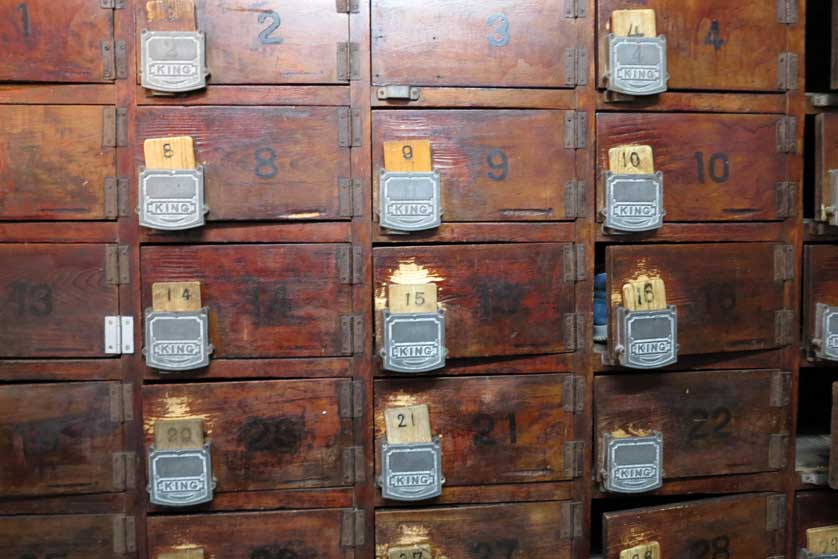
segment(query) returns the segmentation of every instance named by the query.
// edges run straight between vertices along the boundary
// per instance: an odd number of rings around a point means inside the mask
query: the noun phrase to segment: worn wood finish
[[[53,0],[29,0],[22,2],[15,0],[3,0],[0,4],[0,44],[4,45],[3,56],[0,60],[0,81],[33,82],[56,82],[101,83],[114,81],[116,75],[104,76],[104,65],[100,42],[113,40],[113,9],[102,9],[98,0],[62,0],[60,10],[56,10]],[[109,57],[114,55],[112,45]]]
[[[830,487],[834,489],[838,489],[838,383],[834,383],[832,388],[833,392],[833,402],[831,422],[831,426],[832,444],[830,452],[829,483]]]
[[[768,522],[769,494],[754,494],[694,501],[603,514],[603,559],[619,559],[620,551],[648,541],[659,541],[663,555],[667,557],[708,557],[721,547],[727,549],[731,557],[739,559],[764,559],[771,556],[783,555],[785,525],[780,525],[771,530]],[[703,553],[706,546],[709,552]]]
[[[94,220],[106,218],[105,197],[105,178],[116,175],[115,148],[103,146],[103,106],[32,106],[10,105],[0,107],[0,182],[0,220]]]
[[[565,471],[565,443],[573,439],[574,415],[564,409],[566,375],[528,375],[516,377],[481,377],[461,379],[381,380],[375,382],[375,415],[376,449],[385,440],[384,409],[409,405],[428,404],[432,435],[439,435],[442,445],[443,473],[446,480],[444,491],[453,486],[466,485],[553,481],[569,479],[573,475]]]
[[[227,559],[296,558],[349,559],[354,558],[353,547],[341,547],[341,520],[343,511],[339,509],[328,510],[286,511],[200,515],[180,515],[149,517],[148,522],[148,551],[150,559],[155,559],[162,553],[190,547],[203,547],[207,559],[222,558]]]
[[[114,482],[113,453],[123,451],[121,400],[122,384],[111,382],[91,382],[0,386],[0,453],[3,457],[3,466],[0,470],[0,496],[32,496],[105,492],[121,490]],[[115,405],[117,417],[112,416]]]
[[[821,207],[834,205],[831,195],[831,187],[830,170],[838,170],[838,143],[835,139],[838,135],[838,113],[828,112],[823,112],[815,116],[815,184],[814,215],[816,219],[820,219]]]
[[[833,28],[831,47],[831,72],[830,81],[832,89],[838,89],[838,33],[833,32],[838,28],[838,0],[832,0],[832,30]]]
[[[757,350],[780,347],[775,329],[775,312],[784,308],[784,282],[774,279],[775,243],[726,243],[722,244],[613,246],[606,248],[609,306],[609,332],[616,332],[616,307],[621,304],[622,285],[642,274],[661,277],[666,285],[668,304],[677,306],[679,355],[684,355]],[[615,335],[609,335],[609,350],[614,358]]]
[[[114,525],[120,515],[106,514],[90,514],[74,515],[62,514],[58,515],[6,516],[0,517],[0,556],[11,559],[58,559],[120,559],[126,556],[124,539],[115,541]]]
[[[669,222],[746,221],[784,220],[779,211],[776,183],[788,180],[788,156],[776,152],[776,125],[781,117],[775,115],[599,113],[597,119],[598,168],[601,172],[609,169],[608,149],[627,144],[650,145],[654,151],[654,169],[663,173],[665,220]],[[598,211],[605,207],[604,179],[600,172],[597,179]]]
[[[167,108],[142,108],[137,111],[137,137],[135,152],[138,165],[143,165],[142,139],[180,135],[193,136],[197,161],[204,166],[206,199],[209,207],[208,220],[309,220],[340,219],[339,178],[350,178],[349,149],[338,147],[339,122],[338,107],[171,107]]]
[[[803,304],[804,328],[804,342],[809,351],[810,358],[814,358],[812,341],[815,337],[816,315],[816,307],[818,303],[833,306],[838,306],[838,245],[829,244],[805,245],[804,252]]]
[[[657,33],[666,37],[669,78],[668,88],[673,90],[686,89],[717,91],[778,91],[778,60],[787,43],[787,25],[778,22],[776,5],[762,0],[744,0],[733,3],[722,0],[708,0],[700,2],[684,2],[680,0],[597,0],[597,30],[599,42],[598,75],[602,87],[607,64],[607,39],[610,19],[613,10],[645,8],[655,10]]]
[[[386,297],[381,290],[398,276],[400,263],[412,263],[427,271],[429,281],[437,283],[439,302],[445,310],[446,344],[450,358],[557,353],[571,350],[565,338],[564,315],[574,310],[573,282],[563,280],[564,249],[569,245],[556,243],[533,243],[524,245],[472,245],[375,248],[374,253],[375,266],[374,284],[381,297]],[[376,324],[377,346],[382,343],[380,314]],[[380,298],[376,304],[386,306],[386,299]]]
[[[431,0],[418,4],[410,0],[372,0],[372,77],[374,85],[456,86],[567,87],[563,54],[567,48],[576,47],[576,20],[564,18],[564,0],[489,0],[480,3],[478,8],[468,0]]]
[[[335,0],[287,0],[281,3],[255,3],[245,0],[195,0],[198,29],[206,34],[207,65],[211,73],[208,84],[320,84],[347,83],[338,76],[338,43],[348,41],[349,29],[348,14],[337,14]],[[144,2],[136,2],[138,12],[137,23],[137,38],[142,28],[150,28]]]
[[[411,110],[407,111],[376,111],[373,116],[374,207],[379,208],[379,172],[383,167],[384,142],[430,139],[433,167],[441,175],[443,222],[534,221],[553,221],[569,219],[566,206],[566,184],[574,178],[575,150],[564,148],[564,113],[560,111],[520,110]]]
[[[0,329],[0,357],[104,357],[104,316],[118,314],[117,286],[107,284],[105,269],[106,246],[98,244],[0,244],[0,289],[7,304],[0,306],[0,324],[15,326]]]
[[[338,258],[340,250],[349,248],[341,245],[325,244],[321,245],[223,245],[162,247],[150,246],[142,249],[142,271],[143,308],[151,307],[151,284],[164,281],[197,281],[201,282],[204,305],[209,307],[210,325],[209,336],[215,348],[212,358],[297,357],[322,357],[343,355],[340,317],[351,313],[351,286],[340,282]]]
[[[639,437],[657,431],[663,435],[663,469],[665,480],[764,472],[781,469],[785,460],[785,444],[781,448],[782,461],[772,460],[770,449],[771,434],[789,434],[790,418],[788,406],[771,401],[774,386],[790,388],[790,374],[776,371],[712,371],[706,372],[600,376],[596,378],[594,394],[597,472],[605,470],[604,434],[617,433]]]
[[[526,557],[532,559],[543,559],[559,557],[570,557],[572,540],[561,535],[564,519],[562,502],[543,502],[398,510],[380,510],[375,513],[375,559],[385,559],[389,548],[406,545],[430,544],[434,557],[486,557]]]
[[[801,549],[805,548],[807,544],[806,531],[813,528],[838,525],[838,492],[828,491],[806,491],[798,492],[795,497],[793,542],[795,554]]]
[[[213,473],[218,482],[216,493],[348,485],[344,479],[343,448],[352,445],[351,419],[342,419],[338,404],[341,387],[346,388],[347,380],[320,379],[305,381],[275,381],[164,385],[150,385],[143,388],[144,429],[146,447],[154,442],[154,425],[156,421],[198,418],[203,420],[205,439],[212,443]]]

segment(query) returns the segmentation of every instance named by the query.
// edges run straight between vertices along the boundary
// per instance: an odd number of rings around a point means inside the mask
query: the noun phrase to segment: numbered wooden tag
[[[148,28],[158,31],[193,30],[197,29],[196,13],[194,0],[148,0],[146,3],[146,19]]]
[[[806,530],[807,542],[807,550],[814,554],[825,555],[838,553],[838,525],[814,528]]]
[[[427,284],[408,285],[394,284],[390,284],[388,290],[388,309],[393,314],[423,313],[434,312],[437,310],[437,284],[429,283]]]
[[[623,306],[630,311],[642,311],[663,310],[667,308],[667,303],[665,285],[662,279],[658,277],[650,278],[642,274],[637,280],[629,282],[623,285]]]
[[[179,419],[177,420],[160,420],[155,422],[154,427],[154,446],[156,451],[167,450],[202,449],[204,444],[203,423],[202,419]]]
[[[145,166],[149,169],[196,169],[196,162],[193,139],[187,135],[178,137],[156,138],[144,140],[144,148]]]
[[[384,165],[386,170],[392,172],[429,172],[433,171],[430,141],[426,140],[411,140],[407,141],[394,141],[384,142]]]
[[[656,541],[652,541],[627,549],[620,551],[620,559],[660,559],[661,555],[660,550],[660,544]]]
[[[423,404],[413,406],[390,408],[385,409],[385,424],[387,444],[428,443],[432,441],[428,406]]]
[[[187,549],[169,552],[165,552],[158,555],[156,559],[205,559],[205,556],[203,548],[198,548],[196,549]]]
[[[611,31],[614,35],[622,37],[649,37],[653,38],[657,36],[656,25],[655,11],[651,9],[637,9],[635,10],[616,10],[612,12],[611,21]]]
[[[392,546],[388,548],[388,552],[387,559],[432,559],[431,545],[415,545],[413,546]]]
[[[202,307],[201,290],[199,282],[161,282],[152,284],[152,305],[153,311],[162,312],[183,312],[200,311]]]
[[[609,169],[612,173],[619,174],[646,174],[650,175],[655,173],[653,154],[652,147],[647,145],[624,145],[609,149]]]

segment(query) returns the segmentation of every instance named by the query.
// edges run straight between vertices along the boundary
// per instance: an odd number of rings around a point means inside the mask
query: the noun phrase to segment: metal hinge
[[[377,99],[382,100],[399,100],[416,101],[420,99],[421,93],[421,89],[418,87],[403,85],[390,85],[386,86],[377,87],[376,90]]]
[[[126,79],[128,73],[127,46],[125,41],[102,40],[100,43],[100,50],[103,62],[103,79],[107,80]]]
[[[563,391],[563,407],[564,411],[576,414],[584,411],[585,397],[585,381],[584,377],[576,375],[568,375],[564,382]]]
[[[339,215],[342,217],[348,217],[363,216],[363,202],[362,183],[360,179],[343,178],[339,178]]]
[[[338,404],[340,418],[359,418],[362,416],[365,402],[364,385],[363,380],[347,380],[339,385]]]
[[[104,9],[124,9],[126,4],[126,0],[100,0],[100,7]]]
[[[588,56],[587,49],[583,47],[578,48],[569,48],[565,49],[565,85],[587,85]]]
[[[798,17],[797,0],[777,0],[777,19],[778,23],[787,24],[794,24],[798,23]]]
[[[787,454],[789,438],[788,434],[771,434],[769,438],[769,467],[776,469],[785,469],[787,462]]]
[[[123,491],[127,489],[134,489],[136,486],[136,454],[133,452],[115,452],[112,456],[112,481],[113,489],[117,491]]]
[[[779,494],[772,494],[767,497],[766,502],[767,506],[766,523],[766,531],[773,531],[783,529],[786,524],[786,499],[785,495]]]
[[[790,245],[776,245],[774,252],[774,282],[780,282],[789,281],[794,279],[794,248]]]
[[[582,149],[586,147],[587,143],[587,115],[585,112],[565,111],[564,116],[564,124],[565,128],[564,139],[564,147],[567,149]]]
[[[775,341],[777,345],[784,346],[792,343],[794,337],[793,334],[794,311],[790,309],[785,309],[781,310],[775,311]]]
[[[583,441],[569,441],[564,444],[564,473],[566,478],[577,478],[583,475],[584,454],[585,446]]]
[[[778,120],[776,129],[777,151],[780,153],[796,153],[796,139],[797,123],[795,117],[785,116]]]
[[[129,215],[128,205],[129,183],[128,178],[122,177],[114,177],[110,176],[105,178],[104,195],[104,205],[105,217],[108,219],[115,219]]]
[[[136,538],[135,517],[119,514],[114,516],[113,521],[113,550],[115,554],[123,554],[136,552]]]
[[[587,0],[565,0],[564,9],[564,18],[585,18],[587,14]]]
[[[338,248],[337,257],[339,280],[341,284],[349,284],[351,285],[361,283],[362,272],[363,268],[362,248],[346,245],[342,245]]]
[[[787,181],[776,183],[776,196],[778,216],[784,218],[790,218],[796,216],[798,184],[796,182]]]
[[[105,258],[105,263],[106,283],[109,285],[120,285],[130,283],[129,247],[125,245],[106,245]]]
[[[360,147],[362,143],[362,135],[361,114],[360,110],[352,110],[347,107],[340,107],[338,110],[338,146],[343,148],[352,147]]]
[[[133,420],[134,416],[133,411],[133,388],[131,384],[122,384],[114,383],[110,389],[110,404],[111,420],[116,423],[121,423]]]
[[[574,313],[569,313],[564,315],[564,339],[567,350],[574,351],[580,348],[582,338],[584,334],[585,330],[584,318],[582,314]]]
[[[363,352],[364,337],[363,318],[360,314],[355,315],[344,315],[340,317],[341,344],[342,354],[347,355],[359,354]]]
[[[128,354],[134,354],[134,338],[133,334],[134,320],[132,316],[106,316],[104,319],[104,338],[105,354],[113,355]]]
[[[337,79],[343,81],[360,80],[361,68],[360,44],[355,42],[341,42],[337,44]]]
[[[359,446],[352,446],[343,449],[344,483],[352,484],[366,481],[366,462],[363,447]]]
[[[778,88],[782,90],[793,90],[797,88],[797,82],[799,59],[797,54],[789,52],[784,52],[779,55],[778,64]]]
[[[585,269],[585,247],[581,244],[567,244],[563,246],[563,278],[565,282],[572,283],[584,280],[586,276]]]
[[[360,0],[336,0],[336,9],[337,13],[360,13]]]
[[[127,146],[128,140],[127,134],[128,112],[126,108],[118,108],[111,106],[103,107],[102,147],[123,147]]]
[[[785,407],[789,405],[791,400],[791,392],[792,376],[790,372],[781,371],[774,374],[771,379],[770,394],[770,407]]]
[[[583,180],[569,180],[565,186],[565,218],[576,218],[583,217],[585,211],[586,201],[586,182]]]
[[[561,516],[560,537],[563,539],[574,539],[582,536],[582,527],[583,503],[579,502],[561,502]]]
[[[352,547],[364,545],[366,528],[365,523],[365,514],[363,510],[357,509],[343,511],[341,526],[341,546],[346,547]]]

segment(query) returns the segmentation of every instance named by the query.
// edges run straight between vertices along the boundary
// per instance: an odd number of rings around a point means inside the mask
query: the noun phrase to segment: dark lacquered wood
[[[817,318],[816,307],[818,303],[831,306],[838,306],[838,246],[831,244],[805,245],[804,254],[804,280],[803,307],[802,311],[804,316],[804,342],[811,352],[815,350],[811,343],[814,338]]]
[[[343,511],[339,509],[332,510],[286,511],[200,515],[180,515],[148,518],[148,541],[149,557],[154,558],[160,554],[190,547],[203,548],[206,558],[247,559],[285,557],[296,558],[351,559],[354,555],[352,547],[342,547],[341,542],[341,520]]]
[[[443,222],[534,221],[553,221],[569,219],[566,206],[566,184],[574,178],[575,150],[564,148],[564,111],[498,110],[412,110],[408,111],[376,111],[373,117],[374,207],[379,208],[379,171],[384,168],[383,142],[428,139],[431,143],[433,169],[441,174]]]
[[[344,479],[343,448],[352,446],[351,419],[342,418],[338,405],[340,389],[350,381],[320,379],[316,381],[267,381],[145,386],[143,390],[143,398],[146,448],[154,442],[154,425],[156,421],[198,417],[203,420],[205,436],[212,444],[213,475],[218,480],[217,493],[347,485]]]
[[[537,87],[567,87],[564,62],[564,50],[576,46],[576,25],[573,19],[564,18],[564,2],[560,0],[488,0],[476,5],[468,0],[430,0],[419,4],[410,0],[372,0],[372,78],[375,85],[404,84],[418,86],[482,86]],[[501,17],[505,18],[509,33],[502,33],[504,22]]]
[[[116,514],[82,514],[78,515],[60,514],[61,515],[4,516],[0,518],[0,553],[4,558],[17,559],[50,559],[54,558],[69,559],[119,559],[126,557],[123,539],[120,552],[115,549],[114,530],[114,523],[119,521]]]
[[[138,131],[135,152],[138,165],[143,165],[143,139],[173,136],[190,136],[195,140],[196,161],[204,165],[206,198],[209,209],[208,220],[309,220],[340,219],[339,196],[339,178],[350,178],[349,149],[338,147],[338,107],[170,107],[138,109]]]
[[[831,424],[832,443],[830,455],[829,484],[833,489],[838,489],[838,383],[834,383],[832,388],[833,392],[833,402]]]
[[[597,117],[598,211],[605,206],[603,173],[609,169],[609,148],[630,144],[649,145],[653,148],[655,170],[663,173],[665,222],[721,221],[760,221],[785,219],[779,211],[776,183],[788,180],[788,156],[776,152],[776,137],[777,115],[599,113]]]
[[[113,9],[102,9],[100,0],[62,0],[60,10],[55,9],[56,5],[52,0],[1,0],[0,5],[0,44],[4,44],[3,55],[0,59],[0,80],[22,82],[76,82],[83,83],[112,81],[116,76],[104,77],[104,65],[100,41],[113,41]],[[110,56],[114,54],[111,47]]]
[[[775,312],[784,308],[784,282],[774,279],[775,243],[722,243],[717,244],[617,246],[607,247],[606,252],[610,306],[609,333],[616,332],[616,308],[622,302],[622,285],[642,275],[664,279],[668,304],[677,306],[679,355],[685,355],[758,350],[780,347],[775,329]],[[615,335],[609,335],[609,346],[614,356]]]
[[[806,491],[798,492],[795,497],[794,528],[793,541],[795,553],[807,546],[806,533],[807,529],[838,525],[838,492],[826,490],[821,491]]]
[[[683,372],[600,376],[596,378],[594,395],[597,472],[605,469],[604,434],[618,434],[640,436],[657,431],[663,435],[663,469],[665,480],[776,471],[781,468],[781,463],[772,463],[770,456],[770,442],[772,434],[788,434],[790,426],[789,406],[772,404],[772,390],[774,386],[783,387],[789,374],[776,371],[705,371],[688,373]]]
[[[210,324],[209,336],[215,348],[213,358],[293,357],[339,356],[343,354],[340,326],[340,317],[351,313],[351,285],[341,284],[338,267],[338,254],[343,245],[324,244],[320,245],[259,245],[153,246],[142,248],[144,309],[151,305],[151,285],[155,282],[196,280],[201,282],[203,304],[209,308]]]
[[[514,377],[481,377],[462,379],[383,380],[375,382],[375,409],[376,449],[385,439],[384,413],[386,408],[428,404],[432,435],[439,435],[442,445],[442,466],[445,479],[445,492],[452,486],[466,485],[554,481],[568,479],[573,476],[565,470],[565,443],[572,440],[574,415],[563,408],[566,375],[527,375]]]
[[[733,3],[722,0],[711,0],[699,2],[684,2],[680,0],[597,0],[597,30],[599,42],[598,75],[602,86],[607,64],[607,38],[609,21],[614,10],[629,9],[655,9],[657,33],[666,37],[669,79],[668,89],[688,89],[716,91],[778,91],[778,60],[781,53],[786,50],[787,26],[778,21],[776,4],[760,0],[744,0]],[[710,33],[714,22],[718,22],[718,37]],[[716,39],[720,39],[725,42],[718,48]]]
[[[104,317],[118,314],[117,286],[108,284],[105,271],[106,244],[8,244],[0,246],[0,291],[6,304],[0,306],[0,324],[10,325],[0,329],[0,357],[104,357]]]
[[[113,453],[122,451],[121,385],[113,382],[36,384],[0,386],[0,453],[3,457],[3,466],[0,470],[0,496],[33,496],[106,492],[123,489],[114,484]],[[116,406],[117,417],[112,416],[112,406]]]
[[[445,309],[446,343],[449,358],[559,353],[571,350],[565,340],[564,315],[574,310],[573,283],[563,280],[564,249],[569,245],[554,243],[531,243],[533,244],[428,246],[381,248],[374,249],[375,266],[374,285],[380,295],[386,297],[385,287],[390,284],[401,263],[409,262],[426,269],[431,280],[437,282],[439,303]],[[376,323],[377,345],[382,343],[380,314]]]
[[[375,539],[377,556],[386,557],[388,548],[421,544],[430,545],[433,557],[473,557],[487,548],[491,557],[527,557],[533,559],[541,559],[571,556],[571,539],[561,536],[561,527],[564,520],[561,502],[544,502],[433,508],[409,510],[380,510],[375,513]]]
[[[106,218],[105,199],[105,178],[116,175],[115,148],[103,146],[103,106],[70,106],[10,105],[0,107],[0,182],[0,220],[93,220]]]
[[[814,158],[815,164],[815,191],[813,212],[816,219],[820,219],[821,206],[832,206],[830,170],[838,170],[838,143],[835,139],[838,134],[838,113],[828,112],[823,112],[815,116],[815,154]]]
[[[713,541],[717,542],[717,547],[724,547],[726,538],[730,556],[743,559],[763,559],[775,555],[783,555],[785,526],[772,530],[768,530],[768,494],[751,494],[686,502],[603,514],[603,558],[608,559],[618,559],[621,551],[649,541],[656,541],[660,543],[662,553],[669,557],[687,557],[698,556],[697,550],[705,541],[713,550]]]

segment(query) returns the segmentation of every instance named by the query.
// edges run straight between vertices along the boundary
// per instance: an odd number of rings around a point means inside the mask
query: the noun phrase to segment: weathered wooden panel
[[[804,340],[812,356],[815,349],[812,341],[815,337],[817,317],[816,309],[818,303],[838,307],[838,245],[805,245],[804,250],[803,311],[804,319]]]
[[[124,527],[125,518],[118,515],[102,514],[98,515],[11,516],[0,517],[0,556],[12,559],[85,559],[122,558],[128,556],[125,551],[126,544]]]
[[[821,216],[822,207],[829,207],[834,205],[831,183],[830,170],[838,170],[838,142],[836,138],[838,134],[838,113],[824,112],[815,116],[815,157],[815,185],[814,214],[817,219],[823,219],[827,216]]]
[[[794,549],[796,557],[798,551],[807,546],[806,530],[810,529],[831,526],[838,526],[838,492],[827,491],[805,491],[796,493],[795,504]]]

